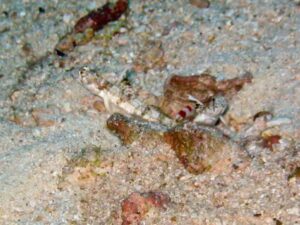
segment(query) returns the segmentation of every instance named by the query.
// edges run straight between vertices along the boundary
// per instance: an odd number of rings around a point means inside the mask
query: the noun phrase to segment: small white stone
[[[33,131],[33,135],[36,139],[37,138],[41,136],[41,133],[39,129],[34,129]]]
[[[131,58],[134,58],[135,56],[136,55],[132,52],[130,52],[129,55]]]
[[[23,17],[27,14],[25,13],[27,12],[23,11],[21,12],[20,13],[20,17]]]
[[[124,33],[127,32],[127,29],[123,27],[121,27],[119,31],[120,33]]]
[[[161,33],[155,33],[155,37],[161,37],[162,36]]]
[[[64,14],[63,17],[64,24],[65,22],[66,24],[70,23],[71,19],[72,21],[73,16],[70,14]]]

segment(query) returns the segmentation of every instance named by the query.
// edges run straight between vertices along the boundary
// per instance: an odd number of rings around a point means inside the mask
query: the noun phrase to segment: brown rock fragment
[[[289,181],[290,179],[295,177],[296,179],[300,179],[300,166],[297,167],[289,174],[288,179]]]
[[[94,36],[95,32],[101,29],[105,26],[110,22],[118,20],[128,9],[128,0],[118,0],[113,4],[109,2],[97,9],[92,11],[86,15],[80,18],[76,23],[72,32],[64,36],[55,47],[55,50],[58,56],[65,56],[68,52],[73,50],[76,46],[83,45],[89,42]]]
[[[214,128],[206,126],[200,126],[196,124],[186,123],[186,124],[177,126],[164,133],[164,139],[172,148],[175,152],[178,158],[183,165],[190,173],[197,174],[201,173],[205,171],[209,170],[221,161],[230,158],[230,150],[231,146],[227,143],[231,143],[221,132]]]
[[[174,119],[179,111],[188,106],[192,108],[195,108],[197,104],[196,102],[190,100],[190,96],[192,96],[206,106],[207,106],[212,99],[217,95],[223,95],[227,97],[231,97],[235,94],[242,88],[245,83],[250,83],[252,78],[251,74],[247,74],[244,76],[239,78],[235,78],[227,80],[217,81],[216,78],[206,73],[200,75],[186,76],[172,75],[166,82],[164,88],[164,94],[159,105],[161,110],[170,117]]]
[[[56,124],[55,120],[48,118],[52,116],[54,112],[52,110],[48,109],[34,109],[32,112],[32,116],[35,121],[37,125],[37,126],[46,127],[54,126]]]
[[[252,77],[251,73],[247,72],[242,77],[238,77],[231,79],[219,81],[218,80],[217,85],[218,93],[231,97],[241,90],[246,83],[251,83],[253,77]]]
[[[210,2],[207,0],[190,0],[190,2],[189,0],[190,4],[198,8],[208,8],[210,6]]]
[[[93,108],[97,110],[99,112],[105,112],[106,110],[104,103],[102,100],[96,100],[95,102],[94,100],[93,107]]]
[[[122,209],[122,225],[131,225],[136,224],[134,225],[140,224],[140,222],[151,208],[154,208],[165,209],[166,205],[170,202],[170,199],[168,195],[158,192],[154,192],[150,191],[152,192],[143,193],[139,193],[135,192],[133,193],[127,198],[123,201],[121,205]]]
[[[163,132],[167,130],[167,127],[158,123],[148,122],[141,119],[128,117],[118,113],[113,113],[115,114],[111,115],[107,121],[107,126],[110,130],[118,135],[124,144],[130,144],[142,136],[145,138],[147,137],[151,137],[160,136]]]
[[[91,28],[95,31],[96,31],[102,28],[107,24],[112,21],[114,21],[120,18],[126,11],[128,7],[128,0],[118,0],[114,5],[110,3],[107,3],[101,7],[93,11],[92,11],[77,21],[74,27],[74,31],[77,32],[84,32],[86,29]]]

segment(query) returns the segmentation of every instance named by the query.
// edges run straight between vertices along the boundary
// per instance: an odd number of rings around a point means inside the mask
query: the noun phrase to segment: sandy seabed
[[[165,210],[152,210],[145,215],[141,224],[179,225],[192,224],[300,224],[300,189],[299,175],[292,176],[294,170],[300,166],[299,148],[300,124],[300,6],[289,0],[262,0],[212,1],[209,8],[201,9],[191,5],[188,0],[142,1],[130,0],[130,9],[125,26],[120,33],[109,40],[97,39],[75,49],[62,59],[54,54],[54,47],[63,35],[70,31],[77,20],[91,10],[104,4],[105,0],[91,1],[62,1],[0,0],[0,224],[121,224],[121,202],[133,192],[159,191],[167,194],[171,200]],[[261,148],[237,167],[226,168],[221,165],[216,170],[198,175],[189,174],[178,161],[170,147],[155,140],[144,142],[138,141],[127,147],[123,146],[117,138],[106,129],[106,121],[111,113],[94,110],[93,102],[101,99],[88,91],[77,81],[78,73],[84,68],[111,76],[112,81],[120,79],[128,70],[132,70],[137,59],[145,54],[143,63],[147,64],[151,57],[146,54],[154,43],[159,43],[164,54],[163,65],[154,65],[150,62],[146,69],[137,72],[137,84],[156,95],[162,94],[164,80],[172,74],[188,75],[197,74],[207,70],[220,80],[239,76],[250,71],[254,78],[251,84],[244,87],[230,102],[230,108],[225,118],[234,118],[238,121],[246,121],[259,111],[271,111],[275,117],[291,119],[292,123],[281,127],[277,130],[288,144],[280,145],[272,151]]]

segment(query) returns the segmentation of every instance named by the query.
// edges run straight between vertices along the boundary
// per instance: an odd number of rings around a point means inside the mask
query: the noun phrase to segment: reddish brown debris
[[[270,135],[272,136],[268,136],[263,138],[263,142],[262,144],[264,148],[269,148],[267,149],[273,150],[273,146],[274,144],[278,144],[281,138],[281,136],[279,135]]]
[[[74,30],[76,33],[80,32],[84,32],[86,29],[91,28],[95,31],[96,31],[102,28],[108,23],[112,21],[118,20],[125,11],[127,10],[128,6],[128,0],[118,0],[115,5],[110,4],[112,3],[107,3],[103,6],[100,8],[89,13],[85,16],[79,19],[75,25]]]
[[[107,127],[113,132],[117,134],[124,144],[131,144],[135,139],[136,141],[138,134],[139,136],[139,131],[137,127],[131,125],[130,122],[127,117],[124,116],[120,114],[112,114],[107,121]]]
[[[194,174],[198,174],[211,169],[213,167],[220,161],[227,158],[230,158],[228,150],[231,148],[226,144],[231,142],[219,131],[213,127],[203,126],[198,125],[190,123],[185,123],[187,124],[177,126],[164,133],[164,139],[171,147],[175,152],[178,158],[183,165],[189,172]]]
[[[235,94],[242,88],[245,83],[250,83],[252,78],[251,74],[246,74],[245,76],[222,81],[217,81],[216,78],[208,74],[205,73],[200,75],[186,76],[173,75],[165,84],[164,91],[164,95],[160,103],[160,107],[163,112],[172,118],[175,119],[178,112],[184,108],[188,106],[192,108],[196,107],[197,103],[189,99],[189,96],[192,96],[205,105],[207,105],[215,96],[219,94],[231,97]]]
[[[142,193],[133,192],[128,198],[123,201],[121,205],[122,209],[122,221],[123,219],[122,225],[131,225],[135,224],[136,225],[140,224],[140,222],[144,217],[149,210],[154,207],[154,208],[165,209],[167,205],[170,201],[170,199],[168,195],[158,192],[154,192],[150,191],[152,192]]]
[[[210,2],[207,0],[190,0],[190,2],[189,0],[190,4],[196,7],[201,8],[208,8],[210,6]]]
[[[99,112],[105,112],[106,110],[103,100],[96,100],[95,102],[94,100],[93,107],[93,108],[97,110]]]
[[[251,83],[253,77],[252,76],[248,71],[244,76],[226,80],[221,81],[217,82],[217,86],[218,92],[224,95],[227,95],[232,96],[242,89],[243,86],[247,83]]]
[[[57,55],[62,57],[72,50],[77,46],[83,45],[91,41],[95,34],[94,33],[102,28],[110,22],[118,20],[126,11],[128,7],[128,0],[118,0],[115,4],[107,3],[103,6],[89,13],[85,16],[79,19],[75,25],[73,31],[70,33],[65,35],[58,43],[55,47],[55,52],[56,50]]]

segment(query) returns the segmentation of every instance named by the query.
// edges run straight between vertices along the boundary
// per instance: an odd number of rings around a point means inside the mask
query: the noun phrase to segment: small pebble
[[[106,109],[103,101],[99,100],[96,100],[93,104],[93,108],[97,110],[99,112],[104,112]]]
[[[166,207],[169,203],[171,200],[169,196],[163,193],[150,191],[151,192],[141,193],[135,192],[133,193],[121,203],[122,213],[122,225],[126,225],[141,224],[141,221],[151,209],[155,208],[160,209],[166,209]]]
[[[21,11],[23,12],[20,12],[20,17],[22,17],[26,16],[26,12],[25,11]]]
[[[208,8],[210,6],[210,2],[207,0],[190,0],[190,2],[189,0],[190,4],[198,8]]]
[[[72,19],[74,17],[70,14],[64,14],[63,19],[64,23],[68,24],[68,22],[69,24]]]
[[[119,31],[120,33],[124,33],[127,32],[127,29],[123,27],[121,27]]]
[[[187,170],[189,172],[193,174],[200,174],[206,171],[211,170],[212,167],[218,166],[221,160],[227,158],[223,156],[227,155],[230,159],[229,149],[231,149],[230,143],[218,130],[211,127],[197,125],[190,123],[185,123],[187,124],[177,126],[171,129],[164,133],[164,141],[169,144],[174,151],[179,160]],[[227,166],[224,164],[225,168]]]

